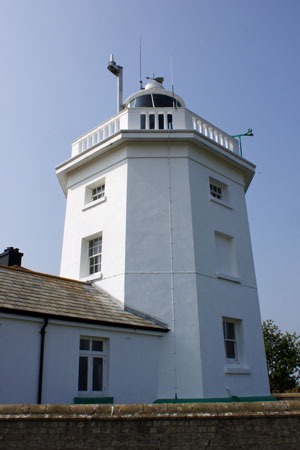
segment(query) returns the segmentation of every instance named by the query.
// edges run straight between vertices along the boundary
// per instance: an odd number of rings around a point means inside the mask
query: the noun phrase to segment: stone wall
[[[224,450],[233,449],[296,450],[300,449],[300,404],[299,399],[273,402],[195,404],[107,405],[0,405],[0,450],[78,450],[192,450],[211,449]]]

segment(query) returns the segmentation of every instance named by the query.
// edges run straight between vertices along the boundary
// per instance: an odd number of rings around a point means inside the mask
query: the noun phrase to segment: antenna
[[[170,63],[171,79],[171,88],[173,96],[173,107],[177,108],[177,103],[175,99],[174,91],[173,74],[173,59],[171,55],[170,58]]]
[[[107,68],[110,72],[114,74],[118,79],[117,101],[117,108],[118,112],[121,111],[122,104],[123,86],[123,67],[116,64],[114,60],[113,53],[112,55],[111,53],[109,62]]]
[[[139,48],[139,71],[140,79],[139,84],[140,82],[140,87],[141,91],[143,89],[142,74],[142,49],[141,51],[142,44],[141,37],[140,35]]]

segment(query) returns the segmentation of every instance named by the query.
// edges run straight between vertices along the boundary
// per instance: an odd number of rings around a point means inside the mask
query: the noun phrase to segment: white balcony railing
[[[119,114],[118,116],[111,119],[103,123],[80,138],[73,142],[72,147],[72,156],[76,156],[76,155],[85,151],[115,134],[121,129],[121,118]]]
[[[103,123],[72,143],[72,157],[85,151],[100,143],[115,134],[121,130],[136,130],[140,129],[140,113],[146,113],[139,108],[125,110]],[[178,108],[180,109],[167,112],[172,115],[172,124],[174,130],[195,130],[208,139],[218,144],[228,150],[239,155],[239,142],[231,136],[195,114],[188,110],[183,108]],[[155,129],[157,132],[158,114],[162,113],[158,109],[152,109],[151,114],[155,115]],[[165,124],[167,124],[167,117],[165,117]]]
[[[233,152],[239,155],[239,144],[237,140],[223,131],[218,128],[200,117],[192,114],[192,123],[193,129],[197,131],[204,136],[224,147],[228,150]]]

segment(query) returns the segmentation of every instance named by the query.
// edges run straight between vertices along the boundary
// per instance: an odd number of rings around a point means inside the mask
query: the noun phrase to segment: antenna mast
[[[140,79],[139,84],[140,82],[140,87],[141,91],[143,89],[142,76],[142,58],[141,45],[142,47],[141,41],[141,37],[140,35],[139,48],[139,71]]]
[[[173,74],[173,59],[171,55],[170,57],[170,63],[171,79],[171,88],[173,96],[173,105],[176,109],[177,107],[177,103],[175,99],[174,91]]]
[[[123,67],[116,64],[115,60],[114,62],[113,54],[110,55],[110,60],[108,64],[107,69],[112,73],[118,78],[117,101],[117,108],[118,112],[121,111],[122,104],[123,88]]]

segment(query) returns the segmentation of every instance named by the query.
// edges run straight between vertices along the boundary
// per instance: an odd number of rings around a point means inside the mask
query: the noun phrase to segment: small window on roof
[[[134,108],[136,103],[136,99],[135,98],[129,102],[128,108]]]
[[[147,94],[136,97],[129,102],[128,107],[128,108],[143,107],[158,107],[167,108],[180,107],[182,106],[180,102],[173,97],[168,95],[158,94]]]
[[[181,107],[181,104],[174,98],[166,95],[158,94],[153,94],[153,99],[155,108],[156,107],[173,107],[178,106],[176,107]]]
[[[146,116],[145,114],[141,114],[140,117],[140,127],[141,129],[145,129],[146,127]]]
[[[149,128],[151,129],[155,129],[155,116],[154,114],[150,114],[149,117]]]
[[[158,121],[159,129],[164,129],[164,116],[163,114],[159,114],[158,117]]]
[[[168,114],[167,117],[168,130],[169,129],[173,129],[173,118],[172,114]]]
[[[149,94],[145,95],[144,95],[137,97],[136,96],[135,102],[135,106],[138,107],[153,107],[151,95]]]

